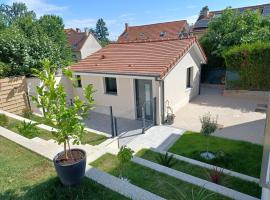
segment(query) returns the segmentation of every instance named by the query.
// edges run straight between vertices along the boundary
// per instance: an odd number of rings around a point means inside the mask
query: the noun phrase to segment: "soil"
[[[67,165],[76,163],[85,158],[85,153],[78,149],[72,149],[71,152],[72,156],[71,158],[70,151],[66,152],[68,153],[68,159],[65,158],[65,154],[64,153],[58,156],[57,160],[56,158],[56,163],[60,164],[61,165]]]

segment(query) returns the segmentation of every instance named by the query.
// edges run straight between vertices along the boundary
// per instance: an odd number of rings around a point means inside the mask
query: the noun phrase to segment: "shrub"
[[[220,184],[218,185],[224,184],[225,180],[223,173],[223,169],[219,169],[216,167],[213,168],[213,169],[208,172],[207,170],[206,175],[208,179],[208,180],[216,184]]]
[[[32,112],[29,108],[25,108],[24,110],[23,108],[22,115],[25,119],[26,118],[30,119],[32,114]]]
[[[177,162],[176,160],[172,160],[174,159],[173,155],[169,155],[167,151],[165,155],[161,154],[158,155],[156,159],[158,163],[162,165],[170,168],[174,166]]]
[[[232,73],[227,73],[226,78],[226,88],[236,89],[259,90],[270,90],[270,42],[264,43],[258,42],[251,44],[245,44],[238,46],[232,48],[223,54],[226,64],[228,70],[234,72],[238,75],[236,79],[232,77]]]
[[[18,124],[17,128],[19,132],[19,133],[28,138],[32,138],[38,136],[39,132],[38,128],[35,126],[39,123],[30,123],[32,122],[26,123],[28,122],[24,121],[19,124]]]
[[[125,146],[122,146],[120,149],[120,150],[117,155],[117,156],[119,163],[119,176],[122,177],[124,168],[127,163],[129,163],[133,156],[134,151],[131,149]]]
[[[8,118],[5,114],[0,114],[0,126],[5,127],[7,126],[9,121]]]

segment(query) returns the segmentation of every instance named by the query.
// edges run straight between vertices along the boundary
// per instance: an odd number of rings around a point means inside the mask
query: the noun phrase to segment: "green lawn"
[[[209,137],[209,151],[216,153],[222,150],[226,156],[215,159],[209,161],[202,158],[200,155],[201,152],[206,151],[207,147],[207,138],[199,133],[191,132],[187,132],[182,136],[181,136],[169,150],[170,152],[201,161],[205,162],[241,173],[255,177],[259,178],[260,174],[262,158],[263,147],[262,146],[246,142],[230,140],[212,136]]]
[[[22,135],[30,139],[37,137],[47,140],[51,139],[55,139],[55,137],[50,133],[52,132],[39,128],[38,127],[38,131],[34,133],[36,134],[30,136],[21,134],[18,129],[17,126],[21,123],[22,123],[21,121],[8,117],[9,121],[8,125],[4,127],[12,131]],[[90,132],[86,132],[82,139],[82,144],[98,145],[99,144],[103,142],[108,138],[105,136]],[[40,123],[42,122],[36,121]]]
[[[240,192],[254,196],[259,198],[261,195],[261,188],[258,184],[251,182],[245,181],[241,179],[233,177],[223,174],[222,179],[224,180],[222,183],[223,186],[233,189]],[[186,162],[173,159],[176,163],[172,168],[179,171],[189,174],[202,179],[209,180],[207,176],[207,172],[211,171],[210,170],[194,165],[190,164]],[[137,153],[137,157],[138,156],[144,159],[157,163],[157,159],[160,154],[156,152],[151,151],[151,150],[144,149]]]
[[[200,189],[199,187],[195,186],[172,177],[132,162],[130,162],[126,167],[123,173],[123,176],[129,179],[130,183],[131,183],[145,189],[146,190],[156,194],[167,199],[181,199],[179,193],[190,194],[193,189],[196,194]],[[99,169],[111,174],[115,176],[119,176],[118,169],[119,164],[116,156],[110,154],[106,154],[101,157],[92,163],[91,165]],[[221,200],[230,199],[216,194],[213,196],[209,197],[208,200],[217,200],[217,199]],[[207,194],[212,193],[207,191]]]
[[[74,187],[63,187],[56,175],[52,162],[0,136],[0,200],[11,200],[15,199],[24,200],[63,200],[96,199],[94,200],[104,199],[121,200],[126,198],[120,195],[87,178],[85,178],[80,186]]]

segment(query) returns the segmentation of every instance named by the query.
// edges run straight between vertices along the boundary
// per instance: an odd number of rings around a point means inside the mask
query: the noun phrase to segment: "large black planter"
[[[56,171],[63,185],[70,186],[78,185],[81,181],[83,178],[85,174],[86,162],[86,153],[84,150],[78,149],[71,149],[74,150],[78,150],[82,152],[84,154],[84,158],[77,162],[72,164],[64,164],[66,165],[61,164],[58,162],[56,162],[58,157],[64,154],[64,151],[59,153],[55,156],[53,160]]]

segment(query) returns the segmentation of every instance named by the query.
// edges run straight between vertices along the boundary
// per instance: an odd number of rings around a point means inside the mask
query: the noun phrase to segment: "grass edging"
[[[203,188],[178,179],[163,173],[144,166],[131,161],[126,165],[124,170],[122,171],[122,175],[126,180],[132,184],[151,192],[160,196],[166,199],[179,199],[183,198],[181,194],[189,195],[194,192],[196,195]],[[109,153],[107,153],[93,162],[90,163],[90,165],[95,167],[116,177],[119,177],[119,162],[116,156]],[[217,200],[215,199],[223,200],[227,200],[231,198],[223,196],[217,193],[212,193],[211,191],[205,190],[206,195],[213,194],[208,200]]]
[[[223,186],[219,185],[213,183],[184,173],[167,167],[161,165],[141,158],[134,156],[136,157],[133,157],[132,161],[143,166],[150,168],[154,170],[168,175],[173,177],[200,187],[203,187],[208,190],[213,192],[218,193],[224,196],[226,196],[233,199],[250,200],[259,200],[259,199],[243,193],[227,188]]]
[[[165,155],[167,152],[169,156],[170,155],[173,155],[174,158],[180,161],[188,162],[188,163],[199,166],[204,168],[211,169],[215,168],[222,172],[222,173],[226,174],[230,176],[235,176],[233,177],[239,178],[246,181],[254,182],[259,184],[260,180],[257,178],[253,177],[237,172],[233,171],[220,167],[216,166],[206,163],[196,160],[179,155],[169,152],[157,150],[158,149],[151,148],[150,150],[155,152],[158,153]]]

